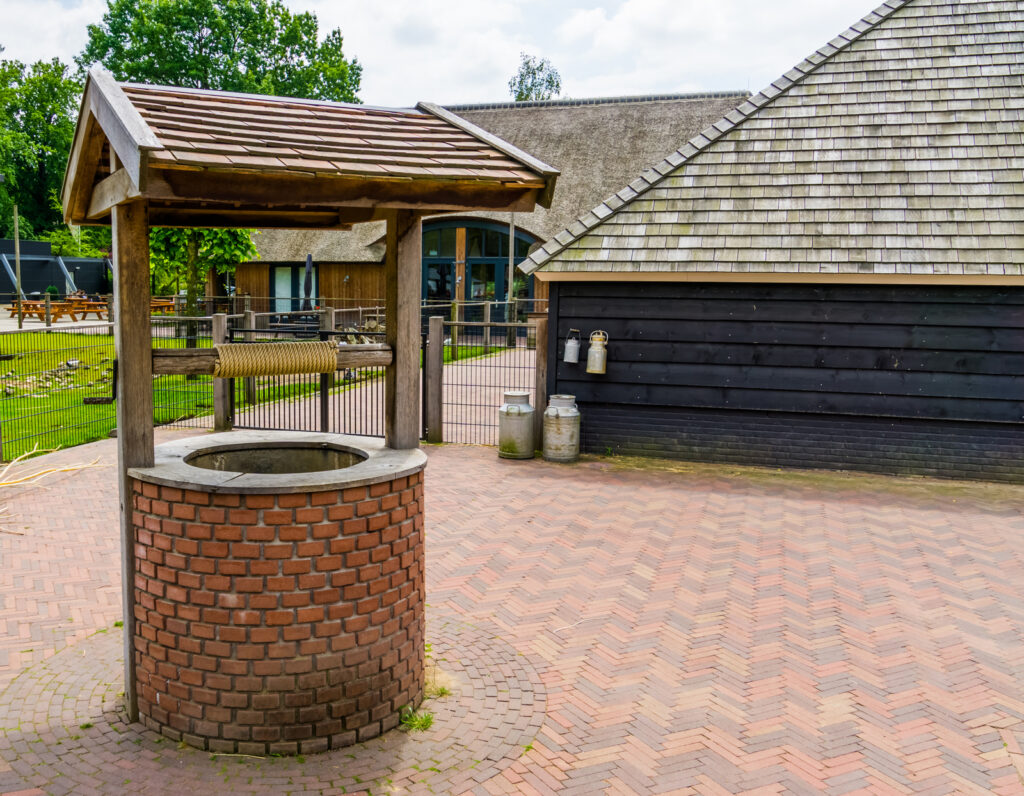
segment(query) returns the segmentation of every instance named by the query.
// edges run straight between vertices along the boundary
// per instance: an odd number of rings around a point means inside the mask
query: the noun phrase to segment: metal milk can
[[[580,444],[580,413],[575,403],[575,395],[557,394],[549,397],[549,404],[543,415],[543,459],[555,462],[571,462],[578,459]]]
[[[505,391],[504,402],[499,409],[499,458],[526,459],[533,458],[535,452],[534,429],[534,409],[529,403],[530,391]]]
[[[591,333],[590,338],[590,345],[587,356],[587,365],[586,372],[592,374],[603,374],[606,372],[607,352],[606,345],[608,341],[608,336],[606,332],[598,330]]]
[[[580,341],[580,329],[570,329],[564,346],[563,361],[566,363],[579,363]]]

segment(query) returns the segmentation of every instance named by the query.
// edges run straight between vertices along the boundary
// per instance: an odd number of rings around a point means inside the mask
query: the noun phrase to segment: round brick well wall
[[[418,706],[423,696],[424,616],[422,473],[427,457],[419,450],[392,451],[376,439],[290,432],[236,432],[187,439],[158,446],[155,467],[130,470],[135,538],[134,639],[135,676],[140,720],[165,735],[211,751],[253,754],[293,754],[327,750],[369,739],[398,725],[403,708]],[[280,475],[224,472],[193,467],[187,461],[202,451],[250,446],[287,447],[298,444],[342,447],[366,458],[347,469]]]

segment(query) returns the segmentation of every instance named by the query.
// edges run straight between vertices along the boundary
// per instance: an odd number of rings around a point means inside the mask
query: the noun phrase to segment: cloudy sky
[[[520,51],[548,58],[562,75],[563,95],[575,97],[744,89],[757,91],[874,8],[879,0],[562,0],[284,0],[291,9],[315,11],[323,31],[339,26],[344,34],[346,56],[356,56],[364,67],[362,101],[373,105],[408,106],[421,99],[444,103],[508,101],[507,81],[518,66]],[[2,57],[29,61],[57,56],[67,61],[84,46],[86,25],[101,20],[106,0],[0,0],[0,44],[6,48]]]

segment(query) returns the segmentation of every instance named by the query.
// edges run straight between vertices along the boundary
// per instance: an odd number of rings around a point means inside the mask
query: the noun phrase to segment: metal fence
[[[232,380],[233,405],[230,413],[236,428],[318,431],[380,437],[384,435],[384,367],[363,367],[340,370],[329,374],[294,374]],[[344,329],[332,331],[300,326],[273,330],[258,326],[254,328],[236,328],[232,333],[232,342],[267,342],[271,340],[316,339],[335,341],[343,345],[370,342],[383,342],[384,332],[361,331],[356,333]]]
[[[531,401],[535,406],[536,353],[532,327],[524,323],[457,323],[445,322],[445,332],[442,389],[443,437],[445,442],[496,445],[498,441],[498,412],[505,390],[525,390],[530,392]]]
[[[0,379],[3,391],[0,395],[0,459],[9,460],[35,449],[46,450],[79,444],[107,436],[116,423],[113,399],[115,384],[114,346],[111,326],[106,323],[77,328],[74,332],[0,332]]]

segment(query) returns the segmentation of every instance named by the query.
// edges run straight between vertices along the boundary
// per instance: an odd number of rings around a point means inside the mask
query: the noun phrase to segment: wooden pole
[[[21,277],[20,242],[19,225],[19,215],[16,203],[13,207],[14,236],[15,254],[16,282],[16,295],[18,326],[18,330],[23,328],[22,282]]]
[[[150,323],[150,287],[148,207],[144,200],[114,206],[112,213],[112,233],[116,266],[114,275],[115,341],[119,375],[117,389],[117,436],[120,501],[125,677],[125,699],[128,718],[133,722],[138,716],[135,669],[134,558],[135,536],[132,521],[132,500],[128,470],[135,467],[150,467],[154,463],[152,359],[152,345]]]
[[[231,379],[213,378],[214,431],[220,432],[232,430],[232,420],[230,408],[231,400],[231,391],[233,383]],[[211,342],[214,346],[228,342],[227,314],[217,313],[211,317]]]
[[[426,405],[427,440],[432,443],[443,443],[443,363],[444,341],[444,316],[433,316],[429,318],[428,342],[424,365],[424,377],[426,381],[425,399]]]
[[[385,269],[387,290],[385,311],[386,341],[393,349],[393,363],[386,369],[385,398],[385,445],[393,449],[418,448],[421,420],[419,401],[420,389],[420,326],[419,313],[422,278],[422,224],[419,216],[410,211],[393,210],[387,213],[386,252]]]
[[[537,449],[543,449],[543,413],[547,405],[548,335],[548,318],[534,318],[536,343],[535,350],[535,411],[534,416],[535,430],[534,437]]]

